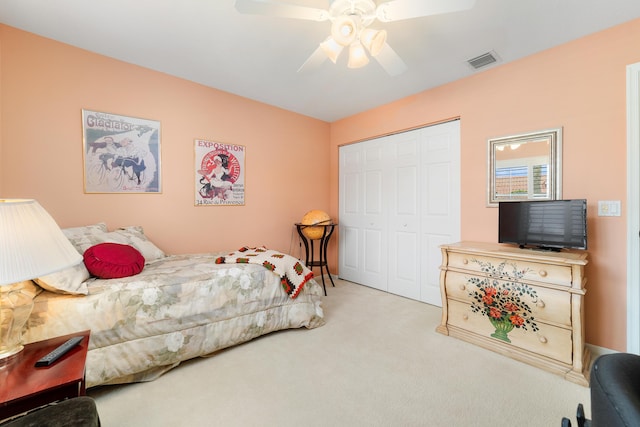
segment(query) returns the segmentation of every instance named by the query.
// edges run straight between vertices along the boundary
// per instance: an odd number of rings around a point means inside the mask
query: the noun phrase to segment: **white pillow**
[[[166,257],[165,253],[151,242],[145,235],[142,226],[134,226],[124,227],[109,233],[105,222],[92,225],[62,229],[65,235],[82,256],[86,250],[96,244],[110,242],[130,245],[139,250],[147,262]],[[37,278],[35,282],[43,288],[52,292],[67,294],[74,294],[87,295],[89,291],[86,282],[91,276],[82,260],[80,263],[61,271]]]
[[[80,254],[82,255],[86,249],[98,243],[102,243],[103,235],[107,233],[107,227],[105,223],[100,223],[92,225],[62,229],[63,234],[65,235]]]
[[[130,245],[139,250],[148,262],[158,259],[163,258],[167,255],[145,236],[142,226],[135,226],[123,227],[108,233],[106,223],[99,223],[94,225],[64,229],[62,231],[81,255],[89,248],[100,243],[118,243]]]
[[[34,280],[38,285],[47,290],[53,292],[67,294],[75,294],[88,295],[88,288],[85,281],[91,277],[83,262],[81,260],[79,263],[64,270],[37,278]],[[92,225],[68,228],[62,229],[63,234],[67,237],[76,250],[82,255],[86,249],[96,243],[99,243],[102,236],[107,233],[107,227],[105,223],[98,223]]]
[[[47,290],[53,292],[65,294],[76,294],[87,295],[89,292],[86,280],[90,278],[89,272],[82,261],[80,263],[61,271],[37,278],[34,280],[38,285]]]
[[[137,249],[143,256],[147,263],[167,256],[165,253],[147,238],[141,226],[130,226],[117,229],[107,234],[110,241],[117,243],[127,244]]]

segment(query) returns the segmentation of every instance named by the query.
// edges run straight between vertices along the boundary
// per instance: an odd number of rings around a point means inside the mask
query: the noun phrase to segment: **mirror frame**
[[[496,152],[499,147],[514,144],[522,144],[539,140],[545,140],[549,141],[548,183],[549,194],[547,197],[537,198],[534,200],[558,200],[562,198],[562,128],[555,128],[536,132],[489,139],[488,144],[487,205],[490,207],[497,207],[500,201],[507,201],[530,200],[527,196],[505,200],[499,200],[495,198],[496,178]]]

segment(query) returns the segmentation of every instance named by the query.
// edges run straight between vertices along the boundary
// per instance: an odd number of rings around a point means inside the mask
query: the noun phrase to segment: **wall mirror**
[[[562,128],[557,128],[531,133],[502,137],[488,140],[488,206],[497,206],[498,202],[524,200],[556,200],[562,198],[561,189],[562,172],[561,168],[562,150]]]

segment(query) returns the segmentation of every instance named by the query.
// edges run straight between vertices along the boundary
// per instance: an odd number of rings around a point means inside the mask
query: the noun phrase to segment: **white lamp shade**
[[[335,63],[337,62],[337,59],[343,49],[343,46],[339,44],[331,37],[328,37],[324,42],[320,43],[320,45],[323,51],[332,62]]]
[[[354,42],[357,36],[359,24],[359,18],[356,16],[341,15],[334,20],[331,29],[331,35],[336,42],[343,46],[347,46]]]
[[[366,28],[361,32],[360,39],[362,43],[367,49],[374,57],[378,55],[384,46],[387,36],[386,30],[377,30]]]
[[[61,270],[74,265],[82,261],[82,257],[71,244],[53,219],[37,201],[30,199],[0,199],[0,286],[12,284],[32,279]]]
[[[347,66],[350,68],[359,68],[364,66],[369,63],[369,59],[362,44],[359,42],[355,42],[350,46],[349,53],[349,58]]]

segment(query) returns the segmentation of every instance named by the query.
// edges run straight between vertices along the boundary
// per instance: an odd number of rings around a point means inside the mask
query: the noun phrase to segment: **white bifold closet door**
[[[460,240],[460,141],[459,120],[340,147],[339,196],[339,276],[344,279],[406,297],[441,306],[439,271],[441,256],[439,245]]]

